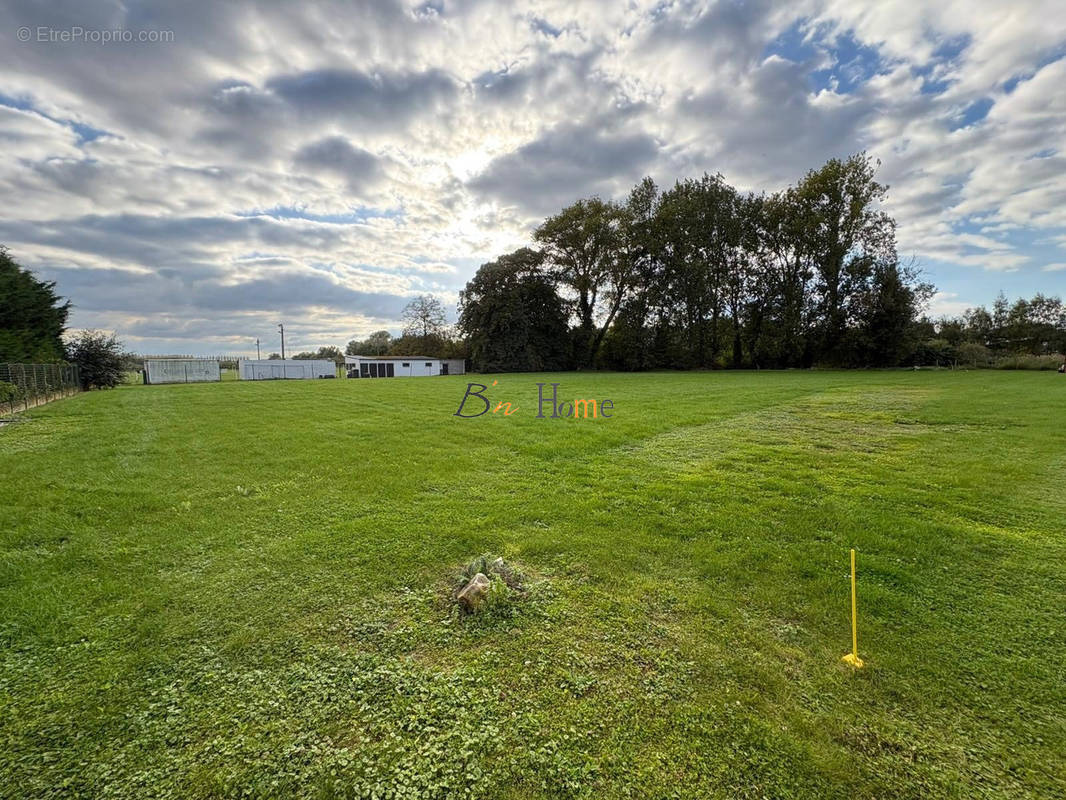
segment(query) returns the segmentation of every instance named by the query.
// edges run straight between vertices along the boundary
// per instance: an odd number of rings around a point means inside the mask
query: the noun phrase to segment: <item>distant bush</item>
[[[982,344],[969,342],[965,342],[957,346],[955,354],[959,364],[964,366],[977,367],[988,366],[992,359],[992,354],[990,350]]]
[[[950,342],[944,339],[932,338],[921,342],[915,350],[913,357],[915,366],[954,366],[958,358],[958,354]]]
[[[916,367],[982,368],[1008,370],[1057,370],[1063,363],[1064,357],[1058,354],[1038,355],[1020,353],[1010,354],[997,354],[991,349],[980,343],[964,342],[955,346],[943,339],[930,339],[921,343],[914,353],[914,363]]]
[[[101,388],[113,388],[124,381],[123,359],[124,355],[122,346],[115,336],[93,330],[80,331],[68,344],[68,359],[78,366],[83,389]]]
[[[997,358],[993,364],[993,368],[1007,370],[1057,370],[1064,361],[1063,355],[1046,355],[1042,356],[1032,355],[1014,355]]]

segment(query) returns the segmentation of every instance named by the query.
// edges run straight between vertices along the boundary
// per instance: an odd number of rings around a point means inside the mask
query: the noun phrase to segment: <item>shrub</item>
[[[523,583],[524,577],[522,573],[503,559],[485,554],[476,558],[464,567],[457,575],[453,593],[454,597],[479,573],[484,574],[490,581],[487,594],[477,609],[479,613],[501,613],[505,615],[513,611],[512,602],[525,596],[526,591]]]
[[[84,389],[101,388],[113,388],[124,380],[124,355],[122,346],[115,335],[93,330],[85,330],[77,334],[68,344],[68,356],[70,361],[78,366],[82,385]]]
[[[979,343],[965,342],[957,346],[956,353],[959,363],[974,367],[987,366],[991,360],[992,356],[991,351],[985,346]]]
[[[934,339],[924,340],[918,347],[914,355],[915,365],[930,366],[951,366],[956,359],[958,354],[950,342],[944,339]]]

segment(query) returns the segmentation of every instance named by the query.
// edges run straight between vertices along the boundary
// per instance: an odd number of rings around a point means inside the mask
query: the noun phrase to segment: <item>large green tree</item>
[[[569,336],[565,304],[558,294],[553,281],[543,270],[544,255],[527,247],[483,265],[459,295],[459,329],[467,337],[474,369],[482,372],[559,370],[569,367]]]
[[[813,360],[811,336],[813,309],[813,300],[810,288],[814,275],[814,254],[802,233],[803,227],[798,194],[794,187],[763,198],[757,208],[758,242],[755,258],[757,293],[751,304],[752,315],[749,320],[750,356],[755,365],[771,367],[792,367],[808,364]]]
[[[0,362],[48,363],[64,360],[64,347],[62,338],[70,308],[70,301],[64,302],[55,292],[55,283],[38,280],[30,271],[23,268],[13,259],[5,248],[0,245]]]
[[[895,224],[891,217],[879,207],[889,188],[875,180],[877,163],[864,154],[857,154],[845,160],[833,159],[817,170],[809,172],[796,189],[798,233],[804,239],[799,249],[813,256],[815,304],[818,322],[820,360],[845,361],[844,342],[849,325],[856,322],[854,301],[861,295],[878,265],[896,263]]]
[[[674,366],[701,367],[712,364],[717,349],[718,323],[722,310],[720,264],[713,249],[716,236],[713,201],[706,196],[705,184],[709,179],[706,175],[703,180],[688,180],[679,182],[662,196],[657,211],[657,227],[662,269],[658,298],[665,322],[676,333],[674,337],[680,346],[672,360]]]
[[[626,212],[619,204],[594,197],[577,201],[543,222],[534,233],[534,240],[540,245],[545,258],[545,265],[559,283],[571,293],[577,324],[575,332],[575,356],[578,367],[593,366],[600,346],[621,305],[634,283],[634,271],[626,253],[624,232]]]
[[[659,352],[660,337],[656,333],[664,327],[663,247],[658,210],[661,199],[658,189],[652,179],[646,177],[634,187],[625,204],[621,231],[625,258],[631,273],[629,279],[630,287],[604,340],[602,362],[613,369],[640,370],[663,365],[665,353]]]
[[[851,362],[858,366],[891,367],[900,365],[912,353],[918,344],[914,321],[932,295],[932,286],[920,281],[916,268],[902,266],[893,261],[883,261],[875,265],[867,290],[858,302],[860,324],[855,348],[851,355]]]

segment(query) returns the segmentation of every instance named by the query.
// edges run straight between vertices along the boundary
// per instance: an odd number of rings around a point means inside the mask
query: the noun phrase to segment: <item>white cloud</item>
[[[927,315],[932,318],[961,316],[967,309],[980,305],[980,303],[959,300],[957,293],[936,292],[930,301],[927,311]]]

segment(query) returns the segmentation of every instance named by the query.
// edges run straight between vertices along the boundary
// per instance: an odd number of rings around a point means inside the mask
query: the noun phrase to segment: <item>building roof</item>
[[[430,357],[418,355],[386,356],[350,355],[346,355],[344,359],[355,359],[385,361],[419,361],[417,360],[427,361],[456,360],[457,359],[443,359],[439,357]]]

